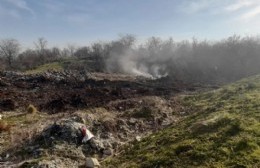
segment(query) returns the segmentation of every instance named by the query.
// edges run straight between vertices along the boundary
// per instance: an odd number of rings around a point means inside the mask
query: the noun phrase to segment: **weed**
[[[30,104],[27,108],[27,113],[32,114],[34,114],[38,112],[37,108],[34,106]]]

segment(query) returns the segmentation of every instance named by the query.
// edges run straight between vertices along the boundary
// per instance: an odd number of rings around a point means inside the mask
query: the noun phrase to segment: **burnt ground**
[[[96,79],[87,74],[77,74],[70,72],[47,72],[42,74],[32,75],[28,75],[11,72],[0,72],[0,111],[5,111],[17,109],[25,109],[30,104],[36,106],[41,111],[50,113],[69,112],[77,109],[97,107],[104,107],[109,101],[121,100],[143,96],[162,96],[166,97],[184,91],[191,91],[196,89],[196,86],[185,84],[179,81],[173,81],[166,78],[156,80],[152,80],[141,78],[135,80],[125,79],[122,80]],[[105,75],[109,77],[109,74]]]

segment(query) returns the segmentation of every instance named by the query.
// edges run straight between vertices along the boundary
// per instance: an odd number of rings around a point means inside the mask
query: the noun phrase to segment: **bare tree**
[[[18,41],[14,39],[5,39],[0,41],[0,56],[4,58],[7,63],[10,69],[11,67],[12,69],[12,65],[14,60],[18,55],[20,50],[20,45]]]
[[[41,51],[46,49],[47,45],[47,43],[48,43],[46,39],[42,37],[40,37],[37,42],[34,42],[34,43],[36,47],[36,49]]]
[[[69,56],[71,57],[75,56],[75,52],[77,49],[77,47],[76,46],[72,44],[68,44],[67,48],[69,52]]]
[[[68,48],[64,48],[60,51],[62,52],[60,53],[62,58],[66,58],[70,57],[70,52]]]
[[[74,54],[75,56],[76,57],[80,59],[83,59],[90,58],[91,54],[90,56],[90,50],[91,52],[90,47],[86,46],[84,47],[82,47],[78,48]]]
[[[101,72],[99,71],[103,71],[105,66],[104,57],[104,48],[102,44],[103,43],[94,43],[93,45],[92,43],[91,50],[91,56],[93,57],[95,64],[95,70]]]
[[[29,49],[26,50],[19,54],[19,56],[17,58],[17,64],[19,68],[23,70],[30,69],[39,65],[39,57],[37,57],[37,55],[36,51]]]
[[[47,42],[48,43],[46,39],[42,37],[40,38],[39,38],[37,42],[34,42],[34,44],[36,48],[38,54],[40,58],[41,64],[45,63],[46,59],[45,57],[46,55]]]

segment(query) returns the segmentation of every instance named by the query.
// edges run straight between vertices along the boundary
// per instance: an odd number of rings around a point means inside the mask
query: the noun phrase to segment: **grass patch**
[[[135,142],[132,147],[125,147],[123,154],[112,159],[106,160],[105,165],[107,167],[197,167],[237,167],[260,167],[260,75],[242,80],[217,90],[183,97],[182,104],[192,111],[192,114],[177,123],[171,127],[145,138],[140,142]]]
[[[61,62],[52,62],[54,63],[45,64],[35,68],[36,69],[29,70],[25,72],[28,74],[33,74],[42,73],[48,71],[61,71],[63,70],[63,66]]]

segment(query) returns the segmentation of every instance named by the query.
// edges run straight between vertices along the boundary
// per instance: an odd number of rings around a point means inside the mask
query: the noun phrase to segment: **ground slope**
[[[112,159],[108,159],[105,163],[107,167],[238,167],[260,167],[260,76],[255,76],[224,87],[220,89],[204,93],[186,96],[182,96],[182,101],[187,110],[190,114],[182,120],[169,128],[148,137],[139,142],[135,142],[134,144],[125,148],[120,155]]]

